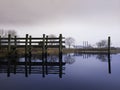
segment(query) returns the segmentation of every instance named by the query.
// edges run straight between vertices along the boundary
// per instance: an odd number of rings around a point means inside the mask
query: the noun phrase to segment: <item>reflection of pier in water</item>
[[[27,56],[22,60],[24,61],[20,61],[18,57],[18,61],[16,57],[9,58],[7,59],[2,61],[1,59],[0,64],[0,73],[7,73],[8,78],[9,77],[11,73],[17,74],[18,73],[26,74],[25,75],[27,78],[29,74],[42,74],[43,77],[45,77],[45,75],[52,74],[58,74],[61,79],[62,77],[62,75],[66,73],[62,72],[65,70],[65,66],[64,68],[65,62],[62,61],[62,57],[61,59],[60,57],[58,61],[54,61],[54,62],[49,60],[49,62],[47,59],[39,60],[40,61],[36,60],[31,60],[31,57],[27,57]]]

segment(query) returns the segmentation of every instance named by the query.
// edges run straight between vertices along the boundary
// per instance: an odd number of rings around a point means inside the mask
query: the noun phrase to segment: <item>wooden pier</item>
[[[45,56],[47,55],[47,49],[50,48],[58,48],[59,54],[62,54],[63,48],[65,47],[64,42],[65,44],[64,36],[63,38],[61,33],[58,37],[48,37],[47,35],[43,34],[43,37],[33,37],[30,35],[26,34],[26,36],[24,37],[19,37],[15,36],[13,37],[10,35],[7,36],[9,37],[4,37],[6,38],[0,36],[0,49],[4,49],[7,50],[8,55],[9,55],[13,52],[17,52],[15,51],[19,48],[25,49],[24,50],[25,55],[30,55],[32,54],[32,50],[36,48],[40,48],[44,57]]]

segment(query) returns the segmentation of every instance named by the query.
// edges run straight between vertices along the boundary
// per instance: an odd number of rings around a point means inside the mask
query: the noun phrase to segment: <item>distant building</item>
[[[82,48],[84,47],[81,45],[74,45],[73,47],[77,49]]]
[[[94,48],[90,45],[86,46],[78,45],[74,45],[73,47],[77,49],[88,48]]]

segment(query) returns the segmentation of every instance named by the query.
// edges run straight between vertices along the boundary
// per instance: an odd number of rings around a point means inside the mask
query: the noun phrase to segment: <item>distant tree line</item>
[[[108,47],[108,41],[106,40],[102,40],[96,43],[96,44],[98,48],[104,48]]]
[[[8,37],[8,36],[10,33],[11,37],[17,36],[17,32],[14,30],[10,30],[0,29],[0,36],[3,37]]]

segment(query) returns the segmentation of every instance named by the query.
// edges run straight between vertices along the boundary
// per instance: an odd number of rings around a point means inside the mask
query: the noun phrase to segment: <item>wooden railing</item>
[[[9,37],[4,37],[6,38],[0,36],[0,49],[2,49],[6,48],[8,53],[10,54],[12,49],[16,50],[18,48],[24,48],[25,52],[25,54],[29,54],[33,51],[30,49],[35,48],[40,48],[42,49],[42,53],[44,54],[47,53],[47,49],[50,48],[58,48],[59,50],[59,54],[63,53],[62,52],[62,50],[65,46],[64,45],[65,41],[64,39],[66,38],[62,37],[62,34],[59,35],[59,37],[49,37],[44,34],[43,33],[43,37],[33,37],[27,34],[26,33],[26,37],[16,37],[18,36],[13,37],[10,35],[7,36]]]

